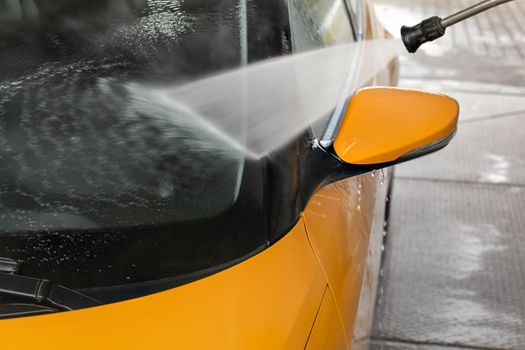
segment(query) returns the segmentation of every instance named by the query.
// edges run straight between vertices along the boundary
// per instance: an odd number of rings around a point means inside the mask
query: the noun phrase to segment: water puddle
[[[483,171],[479,174],[479,181],[485,182],[496,183],[502,183],[509,182],[508,172],[510,165],[509,161],[503,156],[492,154],[486,154],[485,157],[491,164],[490,169]]]

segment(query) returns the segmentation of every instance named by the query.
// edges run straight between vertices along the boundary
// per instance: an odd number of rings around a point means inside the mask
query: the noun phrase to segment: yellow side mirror
[[[333,145],[335,152],[340,159],[346,163],[360,165],[368,165],[400,162],[433,152],[447,145],[454,135],[456,130],[459,110],[458,103],[452,98],[442,95],[413,90],[407,90],[395,88],[366,88],[359,91],[351,98],[344,118]]]

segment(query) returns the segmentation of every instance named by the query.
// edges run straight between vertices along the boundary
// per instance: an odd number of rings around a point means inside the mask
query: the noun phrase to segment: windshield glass
[[[241,33],[243,17],[232,1],[203,2],[120,0],[79,1],[75,0],[35,1],[0,0],[0,232],[6,233],[109,228],[187,221],[213,217],[232,207],[238,195],[244,166],[244,154],[229,146],[203,122],[183,109],[164,104],[151,90],[152,86],[181,83],[199,76],[242,65],[246,38]]]
[[[289,147],[277,152],[274,160],[246,158],[243,153],[230,147],[216,131],[186,107],[161,98],[153,92],[252,62],[289,53],[291,49],[287,8],[281,0],[92,0],[0,0],[0,257],[19,261],[22,275],[43,278],[78,291],[104,303],[137,297],[183,284],[223,269],[267,247],[272,239],[288,229],[297,216],[296,191],[290,191],[289,182],[297,178],[296,153]],[[0,294],[0,304],[10,301]]]

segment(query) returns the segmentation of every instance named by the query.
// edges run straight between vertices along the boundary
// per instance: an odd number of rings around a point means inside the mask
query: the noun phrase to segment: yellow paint
[[[370,256],[369,243],[374,216],[382,222],[383,213],[375,203],[379,176],[374,179],[367,174],[324,186],[314,194],[296,226],[281,240],[263,252],[231,268],[198,281],[170,290],[140,298],[94,308],[35,317],[13,319],[0,321],[0,345],[6,349],[128,349],[303,349],[344,349],[352,342],[360,298],[363,291],[363,275]],[[380,100],[372,90],[363,90],[353,98],[334,144],[337,154],[344,160],[357,165],[359,161],[374,162],[406,153],[404,149],[393,150],[391,145],[380,142],[407,140],[402,134],[411,130],[421,116],[437,115],[434,124],[419,128],[423,132],[443,122],[443,109],[452,110],[458,105],[442,102],[433,104],[436,108],[429,112],[428,101],[444,101],[441,96],[413,92],[383,89]],[[393,78],[398,62],[392,62],[382,84]],[[426,139],[419,139],[409,145],[411,149],[439,136],[439,132]],[[364,279],[370,283],[377,278],[377,271],[370,269],[372,275]],[[367,37],[378,36],[370,31],[371,26],[367,24]],[[374,295],[370,286],[364,296]],[[357,115],[367,116],[355,121]],[[371,21],[367,10],[367,21]],[[358,145],[350,147],[353,141]]]
[[[369,240],[375,205],[375,198],[379,175],[373,178],[368,174],[347,179],[322,187],[313,196],[309,202],[303,214],[309,239],[324,271],[332,292],[342,320],[347,340],[350,343],[354,328],[369,244]],[[383,213],[377,213],[381,222],[383,217]]]
[[[382,237],[382,226],[384,215],[384,198],[386,194],[386,185],[378,192],[380,175],[373,178],[368,174],[347,179],[322,187],[311,198],[303,214],[309,238],[324,271],[334,298],[336,308],[342,321],[344,330],[348,343],[354,346],[356,336],[360,340],[367,338],[370,332],[375,293],[375,287],[378,277],[378,268],[380,253],[376,249],[371,250],[371,234],[374,230],[374,238],[378,242],[372,242],[375,248],[381,245]],[[376,18],[371,7],[367,2],[366,9],[365,39],[370,39],[388,36]],[[368,84],[375,83],[393,85],[397,83],[398,62],[396,58]],[[350,126],[347,121],[350,105],[342,122],[346,129]],[[368,317],[362,313],[367,311],[371,313]],[[364,278],[365,271],[371,275]],[[364,286],[363,282],[370,284]]]
[[[323,300],[318,313],[305,350],[343,350],[348,349],[348,346],[342,326],[333,297],[328,287],[324,295]]]
[[[305,345],[325,290],[326,282],[306,236],[304,225],[301,220],[285,237],[263,252],[231,268],[203,279],[174,289],[140,298],[103,306],[81,310],[33,317],[11,319],[0,321],[0,344],[2,349],[51,349],[55,350],[68,349],[282,349],[302,349]]]
[[[391,162],[410,152],[451,135],[456,130],[459,108],[457,102],[453,99],[443,95],[434,94],[413,90],[407,90],[395,88],[367,88],[359,91],[352,97],[334,144],[335,151],[343,161],[353,164],[373,164]]]

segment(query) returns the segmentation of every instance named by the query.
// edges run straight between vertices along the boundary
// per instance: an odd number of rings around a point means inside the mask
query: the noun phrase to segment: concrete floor
[[[445,93],[459,99],[461,106],[460,125],[456,137],[447,148],[435,154],[396,167],[380,293],[376,306],[373,349],[525,349],[525,20],[525,1],[518,0],[450,28],[442,39],[430,44],[416,54],[402,57],[400,86],[418,88]],[[478,1],[453,0],[376,0],[376,11],[387,27],[396,32],[401,24],[413,24],[432,15],[444,16]]]

